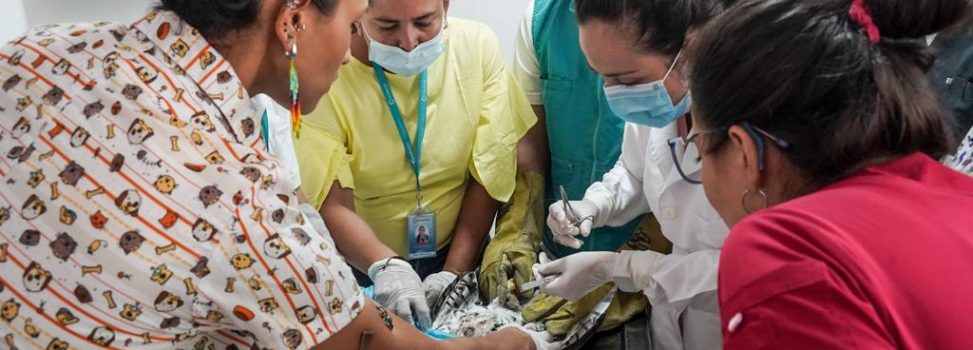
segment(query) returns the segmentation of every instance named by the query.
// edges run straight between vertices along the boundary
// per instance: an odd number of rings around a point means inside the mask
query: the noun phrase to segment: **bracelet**
[[[394,256],[386,259],[385,263],[383,264],[381,268],[383,269],[388,266],[393,259],[395,260],[399,260],[404,262],[409,263],[409,261],[402,257],[398,256]]]
[[[385,262],[378,266],[379,262],[374,264],[368,269],[367,274],[370,279],[374,280],[374,277],[380,272],[385,270],[390,264],[393,259],[397,260],[401,260],[407,264],[410,263],[406,259],[400,256],[393,256],[386,259]]]

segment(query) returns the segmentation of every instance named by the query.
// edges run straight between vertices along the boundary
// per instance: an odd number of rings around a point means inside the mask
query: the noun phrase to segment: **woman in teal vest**
[[[481,272],[481,290],[488,299],[507,297],[506,279],[513,279],[516,287],[530,279],[530,268],[536,261],[538,251],[543,251],[551,258],[564,257],[580,251],[616,251],[631,238],[641,220],[640,216],[621,226],[596,228],[591,237],[581,238],[582,245],[579,249],[557,244],[551,232],[543,224],[547,206],[560,199],[560,186],[570,198],[582,198],[586,189],[614,166],[620,155],[624,121],[614,116],[607,103],[603,90],[604,80],[589,67],[578,43],[578,25],[573,8],[574,0],[537,0],[530,2],[518,32],[513,70],[538,118],[538,122],[521,142],[519,148],[517,193],[502,215],[496,235],[486,251]],[[518,292],[521,299],[527,299],[530,293]]]
[[[514,70],[536,113],[545,120],[550,157],[550,170],[545,193],[546,205],[560,199],[559,187],[563,186],[568,197],[581,198],[590,184],[597,181],[615,165],[621,152],[621,142],[625,122],[614,115],[608,104],[603,91],[604,80],[590,67],[578,43],[578,24],[573,8],[574,0],[536,0],[529,9],[531,20],[522,22],[517,45]],[[602,227],[595,230],[591,236],[582,238],[582,247],[578,249],[556,244],[548,229],[543,236],[543,249],[552,258],[567,256],[579,251],[615,251],[630,238],[641,217],[618,227]]]

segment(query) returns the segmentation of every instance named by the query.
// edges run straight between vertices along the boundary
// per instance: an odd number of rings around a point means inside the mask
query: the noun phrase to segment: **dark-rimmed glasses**
[[[684,137],[678,137],[667,140],[674,165],[677,171],[684,180],[692,184],[702,184],[701,174],[702,160],[702,155],[696,142],[698,138],[702,136],[720,132],[724,132],[730,128],[728,127],[717,128],[697,131],[693,131]],[[790,147],[789,142],[779,138],[762,129],[745,121],[738,124],[754,139],[757,147],[758,155],[758,169],[764,170],[764,158],[765,144],[763,139],[765,137],[782,149],[786,149]],[[677,151],[682,149],[682,153]]]

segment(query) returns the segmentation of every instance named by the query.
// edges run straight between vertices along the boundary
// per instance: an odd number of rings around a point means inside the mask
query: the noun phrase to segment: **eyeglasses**
[[[701,172],[702,158],[698,148],[695,142],[700,136],[721,132],[728,128],[720,128],[691,132],[684,137],[678,137],[668,140],[669,149],[676,169],[682,178],[686,181],[692,184],[702,184],[701,177]],[[683,150],[681,156],[676,148]]]
[[[696,140],[701,136],[727,131],[730,127],[723,127],[692,132],[684,137],[678,137],[668,140],[668,143],[675,168],[682,178],[687,182],[698,185],[702,183],[701,177],[702,155],[699,150]],[[758,153],[758,169],[764,170],[764,158],[765,144],[763,139],[765,137],[782,149],[786,149],[790,147],[789,142],[779,138],[762,129],[752,125],[745,121],[738,124],[755,140]],[[683,150],[680,155],[677,149]]]

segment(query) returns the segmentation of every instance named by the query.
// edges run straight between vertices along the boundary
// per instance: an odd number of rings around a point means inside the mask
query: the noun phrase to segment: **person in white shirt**
[[[656,215],[667,238],[673,242],[673,254],[665,255],[650,251],[584,252],[539,265],[539,273],[547,278],[555,276],[541,291],[575,300],[606,282],[614,282],[623,291],[644,291],[651,302],[651,330],[654,346],[661,349],[717,349],[721,347],[720,318],[716,293],[719,253],[729,229],[709,203],[700,184],[698,151],[686,140],[694,137],[688,114],[692,101],[685,79],[685,50],[692,37],[691,32],[722,10],[722,2],[711,0],[576,0],[581,45],[591,67],[604,77],[606,98],[616,115],[627,121],[620,160],[600,181],[589,186],[582,200],[551,204],[547,222],[560,244],[576,247],[581,244],[574,236],[587,236],[594,227],[621,225],[648,211]]]
[[[298,163],[292,136],[293,129],[289,111],[265,94],[260,94],[253,97],[251,101],[260,118],[261,128],[268,152],[280,159],[283,166],[282,170],[290,188],[294,190],[299,189],[301,182]]]

